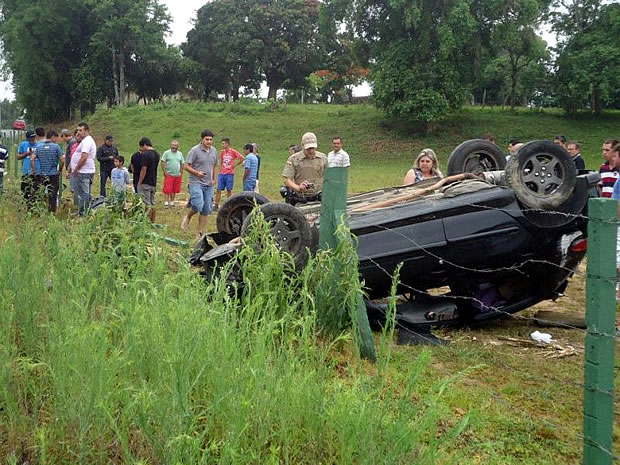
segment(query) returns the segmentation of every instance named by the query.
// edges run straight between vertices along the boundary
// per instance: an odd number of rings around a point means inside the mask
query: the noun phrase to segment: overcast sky
[[[177,0],[160,0],[161,3],[167,6],[170,14],[173,19],[173,22],[170,27],[171,33],[167,38],[167,43],[178,45],[185,41],[187,32],[193,27],[193,21],[196,16],[196,10],[208,2],[205,0],[185,0],[181,1]]]

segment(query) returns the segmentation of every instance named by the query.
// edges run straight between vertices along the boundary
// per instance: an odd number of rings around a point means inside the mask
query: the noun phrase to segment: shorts
[[[234,180],[234,174],[218,174],[218,184],[217,189],[221,191],[224,190],[232,191],[233,190]]]
[[[155,205],[155,193],[156,187],[146,184],[139,184],[138,187],[138,194],[142,199],[145,204],[152,207]]]
[[[254,191],[257,185],[256,182],[256,180],[245,180],[243,186],[243,191],[255,192]]]
[[[175,194],[180,193],[182,181],[182,176],[171,176],[166,174],[164,179],[163,192],[165,194]]]
[[[196,183],[189,183],[190,203],[192,210],[205,216],[211,213],[212,209],[213,195],[213,186],[207,186]]]

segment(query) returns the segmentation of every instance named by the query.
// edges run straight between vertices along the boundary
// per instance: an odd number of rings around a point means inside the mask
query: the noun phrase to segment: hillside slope
[[[587,116],[576,119],[564,118],[560,112],[550,111],[543,113],[525,110],[514,113],[497,109],[464,109],[440,125],[439,130],[432,135],[424,136],[400,124],[385,119],[380,111],[371,106],[287,105],[271,111],[260,105],[185,103],[175,103],[167,105],[138,106],[122,109],[100,110],[89,119],[98,144],[108,132],[114,135],[121,154],[129,157],[137,148],[138,140],[143,136],[150,137],[159,153],[167,149],[172,139],[178,139],[184,154],[198,142],[201,129],[209,128],[216,133],[216,149],[220,147],[221,137],[230,137],[234,148],[240,151],[246,142],[258,142],[262,159],[261,174],[261,186],[268,196],[277,195],[288,146],[299,141],[305,131],[314,131],[319,138],[319,150],[327,153],[331,148],[331,137],[341,135],[352,162],[350,190],[356,192],[387,185],[398,185],[421,149],[428,147],[435,149],[443,170],[451,150],[464,140],[477,137],[487,132],[493,133],[501,147],[505,147],[510,139],[519,137],[522,141],[549,138],[559,133],[581,142],[587,165],[593,170],[599,167],[601,141],[617,134],[620,123],[620,111],[598,119]]]

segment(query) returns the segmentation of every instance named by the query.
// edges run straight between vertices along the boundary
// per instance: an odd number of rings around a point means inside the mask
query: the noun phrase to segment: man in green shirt
[[[177,140],[173,140],[170,145],[170,149],[165,151],[161,159],[161,164],[164,177],[164,181],[163,192],[165,196],[165,201],[164,205],[172,207],[174,204],[175,195],[180,192],[182,181],[182,169],[184,162],[184,158],[182,152],[178,150],[179,144]]]

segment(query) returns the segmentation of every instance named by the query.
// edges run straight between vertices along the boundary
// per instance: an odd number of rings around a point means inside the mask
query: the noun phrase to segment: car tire
[[[505,156],[501,149],[495,144],[489,141],[481,139],[472,139],[462,143],[453,150],[448,159],[447,172],[447,176],[464,173],[468,173],[479,174],[486,171],[495,171],[504,169],[506,162]]]
[[[509,161],[505,170],[507,184],[514,192],[518,200],[528,208],[540,210],[550,210],[559,207],[569,199],[575,189],[577,172],[575,166],[568,153],[560,146],[550,141],[533,141],[524,145]]]
[[[293,258],[297,269],[301,269],[307,263],[309,250],[312,246],[313,236],[310,226],[301,211],[295,207],[285,203],[269,203],[261,206],[260,211],[263,215],[265,219],[270,225],[270,230],[281,250],[290,254]],[[249,230],[253,216],[251,213],[244,221],[241,231],[241,237],[246,236]]]
[[[270,203],[269,199],[263,195],[254,192],[244,191],[231,196],[221,207],[217,213],[216,222],[217,231],[227,233],[237,237],[241,234],[241,229],[245,219],[252,211],[257,204],[259,206]]]

